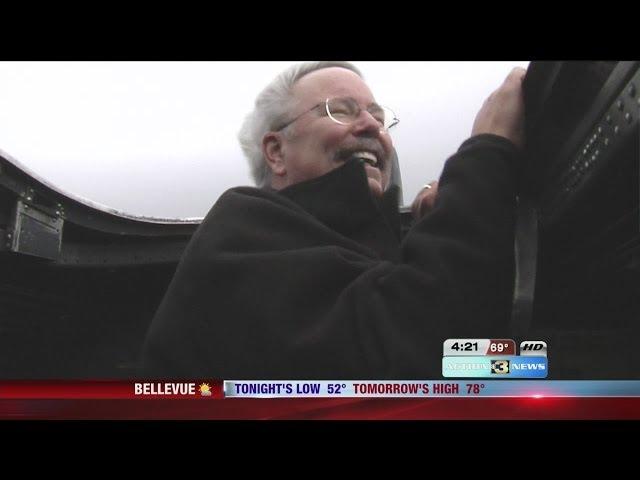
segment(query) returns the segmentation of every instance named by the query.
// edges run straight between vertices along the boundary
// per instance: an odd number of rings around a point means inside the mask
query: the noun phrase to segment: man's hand
[[[492,93],[484,103],[477,115],[472,130],[472,136],[483,134],[495,134],[506,138],[514,143],[517,147],[522,147],[524,143],[524,102],[522,90],[522,82],[526,73],[525,69],[516,66],[511,72],[500,87]]]
[[[433,209],[438,191],[438,181],[432,181],[420,190],[412,204],[412,212],[415,219],[418,220],[432,209]]]

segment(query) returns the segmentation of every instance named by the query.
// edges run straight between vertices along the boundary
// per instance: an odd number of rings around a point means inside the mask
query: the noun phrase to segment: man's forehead
[[[311,72],[300,79],[293,85],[293,93],[296,98],[301,101],[308,99],[311,101],[321,101],[328,97],[344,96],[353,97],[358,101],[367,104],[373,103],[375,101],[371,91],[359,75],[352,71],[341,67],[331,67]]]

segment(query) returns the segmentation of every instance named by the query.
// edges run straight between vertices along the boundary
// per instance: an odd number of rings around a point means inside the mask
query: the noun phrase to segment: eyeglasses
[[[285,128],[306,114],[320,107],[324,106],[324,110],[329,118],[335,122],[342,125],[348,125],[354,122],[360,115],[362,109],[356,100],[350,97],[343,97],[339,98],[328,98],[323,102],[318,104],[306,111],[300,114],[293,119],[273,131],[279,131]],[[365,109],[379,124],[381,132],[386,132],[394,126],[398,124],[399,120],[391,109],[374,103]]]

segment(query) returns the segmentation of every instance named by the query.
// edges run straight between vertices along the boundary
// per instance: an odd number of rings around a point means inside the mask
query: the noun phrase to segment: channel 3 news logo
[[[510,364],[509,360],[491,360],[491,374],[508,374],[510,370]]]

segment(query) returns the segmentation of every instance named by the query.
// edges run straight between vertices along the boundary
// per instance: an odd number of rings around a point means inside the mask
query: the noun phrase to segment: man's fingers
[[[418,193],[412,205],[412,210],[414,217],[418,219],[428,212],[434,207],[438,189],[438,181],[433,181],[424,186]]]
[[[504,82],[505,84],[514,83],[518,85],[522,82],[526,74],[526,69],[519,67],[514,67],[511,71],[506,77]]]
[[[516,67],[509,73],[500,87],[491,94],[478,113],[474,122],[472,130],[472,136],[482,134],[492,134],[507,138],[517,146],[522,146],[524,142],[523,124],[524,120],[524,102],[522,90],[522,83],[526,73],[526,68]]]
[[[522,81],[527,71],[525,68],[521,67],[518,66],[513,68],[510,74],[521,81]]]

